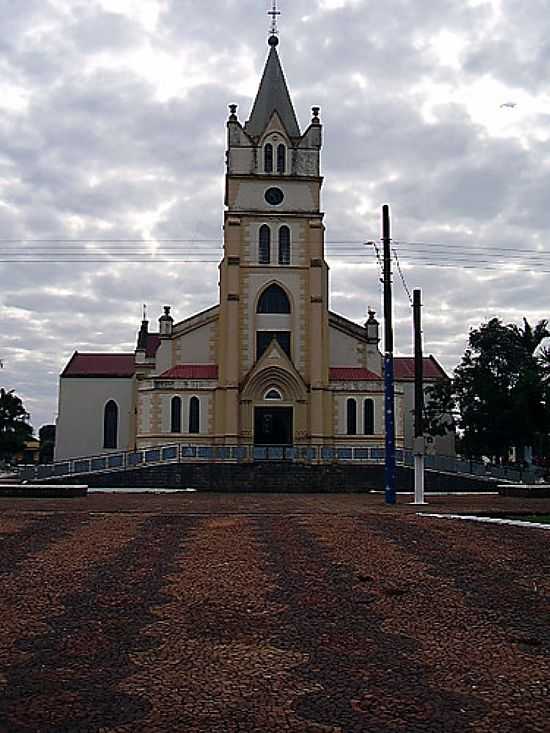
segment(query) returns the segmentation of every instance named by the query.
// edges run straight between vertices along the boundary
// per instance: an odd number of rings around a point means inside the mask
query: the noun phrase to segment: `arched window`
[[[282,226],[279,231],[279,265],[290,265],[290,230],[288,226]]]
[[[373,435],[375,432],[374,407],[374,400],[370,399],[365,399],[364,404],[364,435]]]
[[[355,399],[349,398],[347,401],[347,435],[357,435],[357,404]]]
[[[171,399],[171,433],[182,433],[182,422],[181,418],[182,414],[182,401],[180,397],[176,396]]]
[[[290,302],[286,293],[278,284],[273,284],[264,290],[258,302],[257,313],[262,314],[290,314],[291,312]]]
[[[271,234],[270,228],[265,224],[260,227],[259,233],[259,264],[270,264],[270,256]]]
[[[286,171],[286,148],[284,144],[279,144],[277,148],[277,172],[280,174],[284,174]]]
[[[104,410],[103,448],[107,449],[117,449],[118,437],[118,406],[112,399],[106,403]]]
[[[276,388],[271,388],[265,395],[264,399],[267,400],[282,400],[282,396],[278,389],[274,389]]]
[[[273,145],[269,143],[264,146],[264,173],[273,173]]]
[[[189,433],[194,434],[198,434],[200,431],[200,403],[197,397],[193,396],[190,400],[189,405]]]

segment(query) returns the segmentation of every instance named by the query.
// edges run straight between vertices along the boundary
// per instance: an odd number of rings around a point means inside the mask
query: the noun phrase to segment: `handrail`
[[[318,444],[287,446],[219,445],[176,444],[175,443],[131,451],[122,451],[63,460],[54,463],[21,469],[21,478],[26,481],[137,469],[153,465],[179,463],[251,463],[259,461],[294,463],[325,464],[340,463],[361,465],[366,464],[384,464],[385,450],[383,446],[359,446],[335,444]],[[536,469],[531,471],[520,468],[488,465],[454,456],[428,455],[425,460],[426,470],[490,479],[517,481],[534,481],[541,473]],[[414,465],[413,452],[398,449],[396,457],[398,465],[410,468]]]

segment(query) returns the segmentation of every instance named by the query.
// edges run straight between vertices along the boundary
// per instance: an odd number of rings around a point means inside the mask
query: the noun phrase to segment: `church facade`
[[[177,323],[166,305],[156,332],[143,320],[134,353],[94,354],[75,352],[60,378],[56,460],[177,444],[190,447],[207,446],[383,447],[384,441],[383,361],[379,346],[379,325],[372,310],[363,327],[329,310],[329,269],[325,260],[320,161],[322,129],[317,106],[305,131],[300,130],[279,59],[276,36],[271,36],[269,55],[251,115],[244,125],[238,119],[236,105],[229,106],[223,259],[220,264],[219,304]],[[396,447],[412,447],[413,368],[411,358],[396,358]],[[434,357],[427,358],[424,369],[427,382],[447,378]],[[435,449],[450,452],[446,438]]]

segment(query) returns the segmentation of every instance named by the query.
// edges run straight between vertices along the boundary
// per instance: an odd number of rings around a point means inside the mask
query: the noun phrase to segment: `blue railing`
[[[179,445],[154,447],[128,452],[122,452],[72,459],[45,465],[23,467],[20,472],[21,478],[27,481],[127,470],[162,464],[185,463],[248,463],[258,461],[313,463],[384,464],[385,450],[382,446],[364,447],[337,445],[274,446],[239,445],[229,446]],[[514,482],[532,483],[542,474],[539,469],[526,470],[515,466],[495,466],[451,456],[425,456],[426,469],[439,472],[475,476]],[[412,452],[397,449],[396,460],[399,465],[410,467],[414,466],[414,456]]]
[[[221,462],[240,463],[260,461],[274,461],[310,463],[345,462],[384,463],[384,449],[379,448],[338,446],[262,446],[246,445],[224,446],[189,445],[169,445],[128,452],[123,452],[71,459],[46,465],[26,466],[20,470],[22,480],[44,479],[53,477],[72,476],[131,469],[160,464],[201,462]],[[398,461],[404,462],[404,451],[398,451]]]

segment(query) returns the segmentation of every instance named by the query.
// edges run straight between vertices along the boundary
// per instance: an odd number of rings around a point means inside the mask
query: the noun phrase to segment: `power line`
[[[0,238],[0,244],[45,243],[87,244],[92,243],[111,243],[115,244],[122,243],[134,244],[181,243],[213,243],[222,245],[224,241],[220,238],[147,238],[104,238],[92,237],[90,238],[16,238],[8,239]],[[515,252],[519,251],[517,247],[506,247],[499,245],[484,244],[478,242],[462,243],[452,242],[448,243],[442,242],[417,242],[405,240],[394,240],[394,245],[428,248],[440,247],[453,249],[458,248],[468,251],[472,249],[482,249]],[[325,244],[348,245],[364,246],[364,240],[348,240],[326,240]],[[537,254],[544,254],[545,250],[529,248],[522,248],[522,252],[531,252]]]
[[[398,273],[400,277],[403,287],[408,297],[409,301],[412,306],[413,302],[413,299],[410,291],[405,279],[396,249],[394,247],[393,252],[394,256]]]

